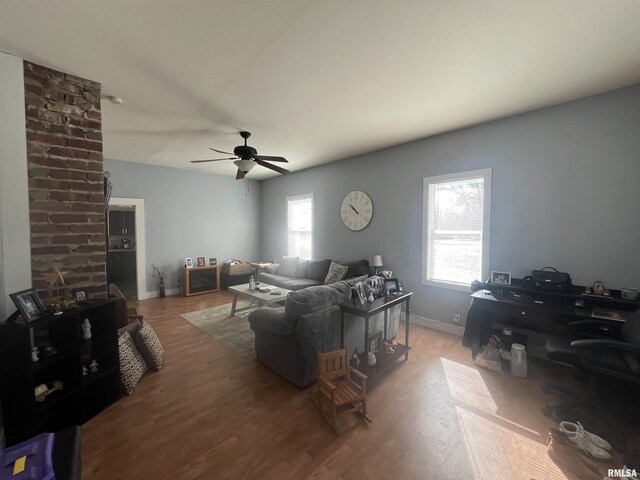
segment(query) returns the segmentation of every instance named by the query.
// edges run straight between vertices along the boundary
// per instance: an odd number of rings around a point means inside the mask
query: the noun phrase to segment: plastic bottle
[[[527,378],[527,360],[526,349],[524,345],[516,343],[513,343],[511,349],[511,374],[516,377]]]
[[[249,291],[251,292],[255,291],[255,281],[253,275],[251,275],[249,281]]]

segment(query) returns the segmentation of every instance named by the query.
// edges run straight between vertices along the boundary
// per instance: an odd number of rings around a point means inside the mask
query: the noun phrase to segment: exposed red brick
[[[102,142],[83,139],[79,139],[67,138],[67,144],[71,147],[92,151],[102,152]]]
[[[50,293],[47,282],[42,278],[55,265],[63,266],[71,272],[64,278],[67,284],[59,293],[69,294],[74,286],[90,287],[92,292],[106,292],[106,249],[103,183],[102,172],[103,168],[100,87],[97,83],[24,61],[25,105],[29,178],[33,285],[46,299]]]
[[[49,246],[32,248],[31,250],[32,256],[58,254],[69,254],[71,250],[70,250],[69,246],[63,245],[57,245],[55,246]]]
[[[49,214],[45,212],[30,212],[30,222],[33,224],[43,222],[48,222],[49,220]]]
[[[51,218],[50,218],[53,223],[87,223],[89,218],[86,214],[76,213],[65,213],[63,214],[51,214]]]

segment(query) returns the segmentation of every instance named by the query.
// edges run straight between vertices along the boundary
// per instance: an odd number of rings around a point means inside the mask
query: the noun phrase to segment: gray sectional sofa
[[[352,301],[352,286],[359,278],[348,281],[341,281],[326,285],[316,285],[289,293],[284,307],[271,308],[263,307],[252,312],[249,317],[250,328],[255,332],[255,347],[256,353],[261,362],[288,380],[302,388],[311,385],[317,379],[316,352],[325,352],[340,349],[340,303]],[[350,355],[356,347],[360,352],[364,351],[364,322],[363,318],[346,315],[345,322],[345,342]],[[387,337],[392,338],[396,336],[401,312],[400,305],[390,309]],[[370,320],[370,334],[383,330],[384,317],[382,313]]]
[[[298,290],[312,286],[324,284],[332,259],[308,259],[298,258],[294,276],[281,273],[278,264],[269,267],[259,275],[260,282],[275,286],[281,288],[285,288],[291,290]],[[369,274],[369,265],[367,260],[360,260],[351,262],[335,262],[348,267],[345,279],[348,279]]]

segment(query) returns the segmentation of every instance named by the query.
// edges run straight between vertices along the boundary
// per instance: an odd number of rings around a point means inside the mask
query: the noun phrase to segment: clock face
[[[358,231],[364,229],[371,221],[373,214],[373,205],[368,195],[361,191],[351,191],[344,199],[341,206],[341,218],[346,227],[353,231]]]

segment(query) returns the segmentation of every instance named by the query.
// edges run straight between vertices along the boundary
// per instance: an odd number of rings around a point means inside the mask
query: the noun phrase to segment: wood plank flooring
[[[82,427],[83,479],[304,479],[308,478],[395,479],[565,479],[564,475],[548,457],[544,442],[550,421],[539,412],[541,407],[556,399],[541,392],[540,384],[546,377],[545,370],[532,367],[529,380],[478,370],[471,363],[469,350],[461,346],[461,338],[411,325],[412,348],[408,362],[401,362],[384,374],[368,393],[368,410],[374,421],[371,425],[350,414],[342,418],[342,435],[337,437],[315,408],[308,389],[301,391],[251,357],[242,358],[183,319],[178,314],[232,302],[232,295],[224,292],[193,297],[171,297],[134,302],[159,335],[167,354],[163,371],[145,375],[133,394],[120,400]]]

